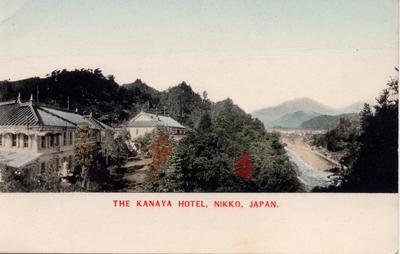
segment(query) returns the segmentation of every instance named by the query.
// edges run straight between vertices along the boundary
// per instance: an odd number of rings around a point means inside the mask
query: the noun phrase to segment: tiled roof
[[[109,129],[112,128],[91,117],[93,116],[84,116],[79,114],[57,109],[36,105],[31,102],[23,103],[12,101],[10,102],[6,102],[0,103],[0,127],[5,126],[9,127],[14,126],[24,126],[39,127],[43,126],[66,127],[76,127],[80,122],[85,121],[89,123],[89,127],[93,129]]]
[[[186,128],[183,126],[178,122],[172,118],[167,116],[163,116],[142,112],[136,116],[129,122],[128,127],[165,127],[182,128]],[[145,116],[152,120],[144,121],[138,121],[139,116]]]
[[[13,104],[9,103],[10,104],[6,104],[0,105],[0,125],[24,125],[22,126],[31,125],[36,125],[39,121],[35,113],[33,108],[29,105],[26,105],[16,106],[14,102]]]

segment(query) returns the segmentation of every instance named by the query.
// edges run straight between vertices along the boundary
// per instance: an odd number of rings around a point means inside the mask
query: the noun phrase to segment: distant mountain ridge
[[[314,112],[307,113],[303,111],[297,111],[292,113],[286,114],[279,118],[271,122],[270,125],[273,127],[295,128],[296,128],[302,124],[303,122],[313,118],[320,115]]]
[[[307,97],[303,97],[284,102],[274,107],[269,107],[252,112],[252,115],[262,121],[266,128],[278,127],[289,128],[302,128],[302,123],[312,119],[321,115],[327,116],[331,116],[337,120],[332,120],[334,122],[339,121],[334,116],[343,114],[358,113],[362,110],[364,103],[360,101],[344,107],[337,109],[332,108]],[[329,117],[328,122],[331,121]],[[316,120],[318,123],[319,119]]]
[[[301,111],[305,114],[315,116],[316,113],[317,115],[324,114],[334,114],[335,110],[316,101],[306,97],[302,97],[285,102],[278,105],[274,107],[269,107],[253,112],[252,115],[262,121],[267,128],[273,127],[275,122],[291,122],[286,115]],[[284,127],[292,127],[290,126],[281,126]]]
[[[345,113],[347,114],[333,115],[321,115],[308,120],[303,122],[299,127],[302,129],[323,129],[328,130],[333,129],[338,126],[341,118],[353,121],[359,120],[360,117],[358,113]]]

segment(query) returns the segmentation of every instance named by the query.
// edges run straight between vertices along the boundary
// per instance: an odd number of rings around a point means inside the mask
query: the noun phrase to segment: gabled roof
[[[0,103],[0,127],[21,127],[25,126],[36,127],[44,127],[48,126],[53,127],[77,127],[80,122],[85,121],[89,123],[89,128],[102,130],[112,128],[90,116],[86,116],[59,109],[50,108],[50,107],[36,105],[32,101],[24,103],[16,101],[6,102]]]
[[[132,119],[128,122],[128,127],[165,127],[182,128],[186,128],[183,126],[178,122],[172,118],[167,116],[155,115],[156,114],[147,113],[142,111]],[[140,120],[140,118],[144,118],[143,117],[147,119],[145,120]]]

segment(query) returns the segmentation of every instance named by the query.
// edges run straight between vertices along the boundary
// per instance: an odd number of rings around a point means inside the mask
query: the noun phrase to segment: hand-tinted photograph
[[[336,192],[391,193],[398,191],[398,11],[397,1],[161,1],[19,1],[0,1],[0,192],[7,192],[238,192]]]

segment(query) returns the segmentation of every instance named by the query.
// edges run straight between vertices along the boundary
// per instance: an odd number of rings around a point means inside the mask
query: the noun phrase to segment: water
[[[286,147],[285,148],[287,153],[290,160],[297,166],[296,169],[299,179],[305,186],[306,191],[310,192],[313,188],[318,186],[322,187],[326,187],[331,184],[332,178],[329,177],[334,173],[323,171],[317,170],[313,168],[302,160],[294,151]]]

